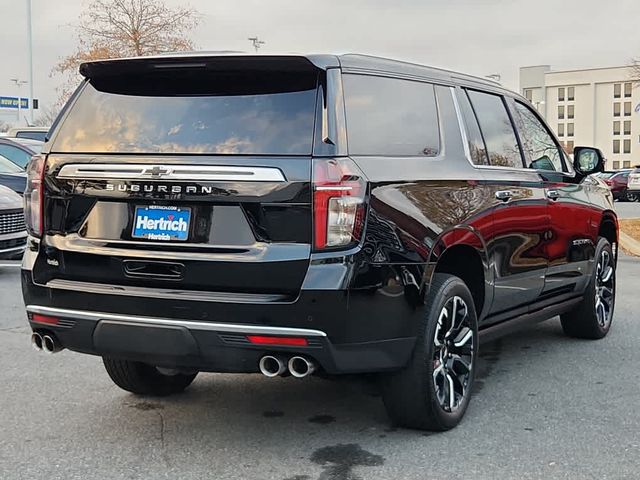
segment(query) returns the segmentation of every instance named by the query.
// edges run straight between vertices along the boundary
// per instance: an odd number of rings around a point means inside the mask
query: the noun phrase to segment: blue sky
[[[250,50],[250,44],[246,37],[257,35],[266,42],[262,51],[266,53],[297,52],[353,52],[378,54],[458,70],[477,75],[501,74],[505,86],[517,89],[518,67],[526,65],[550,64],[559,69],[626,64],[634,57],[640,57],[640,31],[636,20],[640,18],[640,0],[562,0],[304,0],[189,0],[189,4],[201,12],[203,20],[192,36],[200,48],[210,50]],[[73,24],[88,0],[32,0],[34,41],[35,93],[46,106],[56,99],[55,89],[61,79],[49,74],[58,59],[73,51],[75,44]],[[8,79],[17,76],[26,78],[26,0],[0,0],[0,66],[0,95],[11,95],[17,92]],[[181,0],[166,0],[169,5],[183,4]]]

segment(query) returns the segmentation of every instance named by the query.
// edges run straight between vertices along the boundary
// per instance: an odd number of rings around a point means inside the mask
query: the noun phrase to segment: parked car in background
[[[360,55],[214,56],[204,54],[150,57],[84,63],[79,69],[86,79],[44,150],[29,163],[25,206],[30,236],[21,271],[23,294],[35,348],[52,352],[65,348],[102,357],[106,371],[117,386],[140,395],[170,395],[186,389],[199,372],[262,373],[268,377],[378,373],[384,402],[391,419],[400,426],[433,430],[451,429],[462,419],[474,387],[479,343],[524,325],[558,316],[567,336],[595,339],[607,336],[613,317],[618,226],[610,189],[589,175],[601,171],[604,159],[598,149],[576,146],[572,162],[547,124],[526,99],[489,80],[408,63]],[[571,347],[593,349],[594,343]]]
[[[25,170],[9,160],[0,154],[0,184],[10,188],[21,195],[23,194],[26,184],[26,180],[27,176]]]
[[[37,140],[44,142],[50,127],[17,127],[10,129],[7,133],[7,137],[23,138]]]
[[[635,196],[636,198],[640,198],[640,167],[637,167],[631,171],[628,177],[627,191],[629,195]]]
[[[23,201],[22,197],[12,190],[7,187],[0,185],[0,259],[11,259],[18,258],[23,254],[26,244],[27,234],[23,210]]]
[[[609,176],[605,177],[599,176],[610,188],[615,200],[624,201],[629,201],[634,202],[640,200],[640,195],[628,191],[629,174],[634,170],[630,169],[615,171]]]
[[[23,169],[26,169],[28,163],[33,155],[39,154],[44,143],[42,141],[22,138],[14,138],[2,137],[0,140],[0,155],[6,158]]]

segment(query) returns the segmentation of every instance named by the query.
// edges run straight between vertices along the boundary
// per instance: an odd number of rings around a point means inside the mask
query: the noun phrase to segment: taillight
[[[351,159],[314,159],[313,178],[314,197],[313,201],[314,225],[314,245],[316,249],[323,249],[347,246],[360,240],[364,225],[366,182],[363,174]]]
[[[41,237],[43,230],[43,180],[45,168],[45,155],[37,155],[32,157],[27,168],[27,182],[24,194],[25,219],[28,231],[32,236]]]

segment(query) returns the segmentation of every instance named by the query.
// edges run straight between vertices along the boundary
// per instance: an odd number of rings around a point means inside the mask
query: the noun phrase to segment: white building
[[[600,149],[607,159],[606,169],[629,168],[640,164],[640,90],[632,80],[634,72],[630,66],[563,71],[553,71],[550,66],[540,66],[524,67],[520,69],[520,91],[540,111],[568,151],[572,151],[574,146],[594,146]]]

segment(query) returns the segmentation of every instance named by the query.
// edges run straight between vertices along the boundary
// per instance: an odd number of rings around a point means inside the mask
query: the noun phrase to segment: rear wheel
[[[390,418],[397,424],[403,427],[438,431],[450,430],[460,422],[468,405],[473,384],[478,341],[477,336],[477,320],[473,299],[467,287],[461,279],[452,275],[437,273],[434,278],[426,303],[427,309],[412,357],[408,365],[403,370],[385,375],[382,379],[383,400]]]
[[[191,384],[198,373],[187,374],[160,369],[144,363],[103,357],[103,363],[108,374],[115,384],[125,390],[133,393],[142,395],[165,396],[181,392]]]
[[[605,238],[600,238],[596,247],[595,258],[595,268],[582,300],[573,310],[561,316],[561,323],[565,334],[572,337],[590,339],[600,339],[607,335],[612,323],[615,301],[615,285],[616,279],[615,260],[610,243]]]

